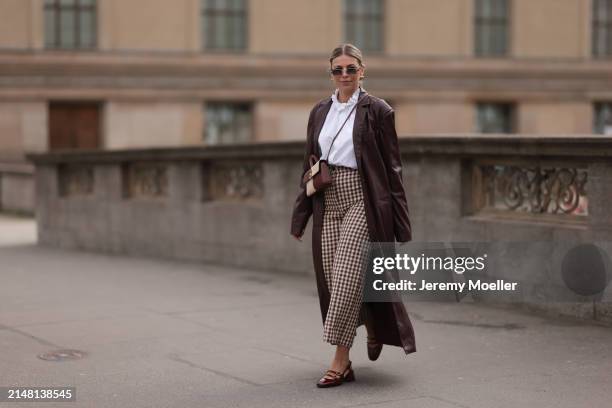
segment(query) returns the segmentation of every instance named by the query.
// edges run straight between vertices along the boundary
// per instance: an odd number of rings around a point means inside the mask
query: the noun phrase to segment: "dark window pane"
[[[51,10],[45,10],[45,47],[51,47],[57,42],[56,35],[56,17],[55,13]]]
[[[612,135],[612,102],[598,102],[594,104],[594,112],[593,133],[597,133],[601,134]]]
[[[46,0],[44,4],[45,44],[46,48],[58,48],[69,49],[90,48],[95,47],[97,26],[96,21],[97,16],[96,5],[96,0]]]
[[[592,7],[592,54],[596,57],[607,57],[612,56],[612,0],[593,0]]]
[[[247,29],[246,31],[247,18],[246,3],[242,0],[202,0],[202,32],[204,36],[203,43],[205,49],[231,49],[238,50],[246,48],[246,41]]]
[[[204,139],[207,144],[221,144],[245,142],[251,141],[252,137],[252,113],[251,105],[243,103],[210,102],[206,106],[206,126]]]
[[[80,39],[81,42],[84,47],[91,47],[94,43],[94,39],[93,35],[95,31],[95,26],[94,13],[88,11],[80,12],[79,18],[80,32],[79,30],[81,36]]]
[[[505,27],[501,25],[497,25],[493,27],[492,43],[492,52],[498,55],[504,55],[506,52],[506,46],[507,42],[506,31]]]
[[[237,42],[236,46],[241,48],[245,48],[245,44],[243,43],[243,39],[246,38],[247,33],[246,32],[246,26],[242,18],[238,17],[236,17],[236,38]]]
[[[477,103],[477,131],[484,133],[514,133],[514,122],[513,118],[514,106],[510,103]]]
[[[509,35],[509,0],[475,0],[474,27],[474,48],[476,56],[502,56],[507,54]]]
[[[505,12],[504,1],[502,0],[493,0],[491,17],[495,18],[496,19],[501,19],[505,18]]]
[[[225,16],[219,16],[217,19],[215,26],[216,26],[215,38],[217,39],[217,48],[228,48],[229,39],[227,35],[227,31],[226,27],[227,23]]]
[[[75,16],[74,10],[70,9],[65,9],[60,12],[60,46],[64,48],[74,48],[76,35]]]
[[[346,41],[354,44],[358,47],[366,51],[383,51],[384,38],[383,34],[384,4],[383,0],[345,0],[344,3],[344,32]]]
[[[477,1],[477,12],[481,17],[486,18],[491,16],[491,2],[486,0],[481,0]]]

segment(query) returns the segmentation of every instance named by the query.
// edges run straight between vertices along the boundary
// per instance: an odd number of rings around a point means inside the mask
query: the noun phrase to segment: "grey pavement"
[[[612,328],[541,316],[510,309],[466,303],[450,304],[419,302],[407,304],[416,332],[417,352],[406,356],[398,347],[385,347],[378,362],[367,360],[363,327],[359,329],[351,357],[357,380],[333,389],[317,389],[314,384],[329,364],[333,349],[322,341],[322,329],[314,278],[194,263],[126,257],[36,247],[33,220],[0,215],[0,386],[76,386],[77,402],[56,403],[0,403],[0,406],[83,407],[408,407],[438,408],[465,407],[501,408],[508,407],[605,407],[612,401]],[[66,361],[45,361],[38,355],[60,349],[74,349],[86,352],[84,358]]]

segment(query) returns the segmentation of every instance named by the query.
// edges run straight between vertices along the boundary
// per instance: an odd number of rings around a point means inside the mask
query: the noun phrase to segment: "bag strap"
[[[357,101],[351,110],[343,123],[338,130],[331,143],[326,156],[325,160],[326,162],[328,158],[332,147],[334,142],[344,126],[361,100],[365,97],[367,93],[366,94],[364,90],[364,95],[361,96]]]

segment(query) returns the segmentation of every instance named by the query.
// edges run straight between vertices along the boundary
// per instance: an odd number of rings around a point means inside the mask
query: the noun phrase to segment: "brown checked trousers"
[[[322,246],[323,268],[326,282],[330,292],[330,302],[324,325],[324,341],[336,345],[351,347],[355,336],[360,314],[363,296],[364,264],[366,257],[366,246],[369,236],[364,207],[363,195],[358,170],[346,167],[329,165],[333,182],[324,192],[324,212],[322,234]]]

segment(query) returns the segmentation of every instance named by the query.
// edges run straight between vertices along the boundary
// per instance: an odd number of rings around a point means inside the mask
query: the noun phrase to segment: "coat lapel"
[[[315,119],[314,137],[315,145],[315,150],[318,158],[321,158],[322,154],[318,140],[319,139],[319,135],[324,124],[327,115],[332,105],[332,101],[331,96],[323,107],[317,112]]]
[[[370,103],[369,96],[366,92],[362,90],[359,95],[360,98],[362,98],[358,103],[355,114],[355,118],[353,128],[353,144],[356,160],[358,167],[360,166],[361,152],[361,145],[363,133],[362,129],[364,125],[367,111],[367,107]]]

